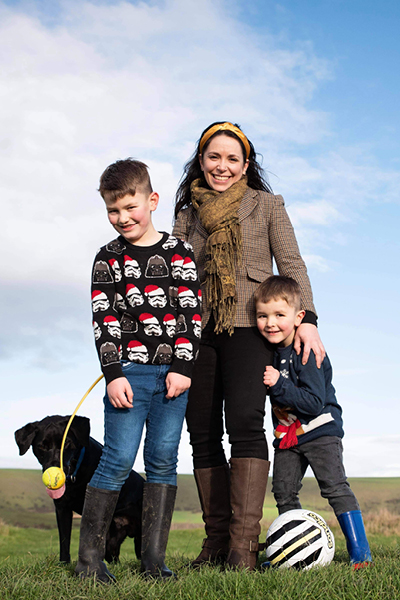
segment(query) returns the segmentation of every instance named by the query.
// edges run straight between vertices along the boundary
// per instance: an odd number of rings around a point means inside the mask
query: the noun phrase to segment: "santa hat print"
[[[145,295],[152,297],[162,295],[164,295],[163,289],[156,285],[147,285],[145,288],[144,293],[145,291]]]
[[[103,321],[105,325],[118,325],[119,327],[119,322],[115,317],[110,315],[111,316],[106,316]]]
[[[178,295],[181,297],[193,297],[194,295],[193,293],[188,287],[184,286],[179,286],[178,289]]]
[[[192,323],[196,324],[201,325],[201,316],[198,314],[194,314],[192,318]]]
[[[183,264],[184,268],[191,269],[195,269],[196,267],[194,262],[190,256],[186,256],[183,262]]]
[[[126,295],[127,297],[131,295],[141,295],[139,289],[133,284],[128,284],[126,287]]]
[[[91,295],[92,301],[107,301],[107,297],[105,293],[99,290],[94,290]]]
[[[124,264],[125,266],[129,265],[138,266],[138,262],[134,259],[133,259],[129,256],[128,255],[124,255]]]
[[[173,314],[166,314],[163,319],[164,326],[165,325],[171,325],[171,326],[176,324],[176,320]]]
[[[147,348],[140,341],[135,340],[131,341],[130,341],[127,347],[128,351],[141,353],[145,353],[147,352]]]
[[[182,257],[178,254],[174,254],[171,260],[171,266],[180,266],[182,265],[184,261]]]
[[[181,337],[176,340],[175,345],[176,348],[184,348],[190,351],[192,351],[192,346],[191,342],[188,339]]]
[[[149,313],[142,313],[139,317],[140,322],[141,322],[145,325],[156,324],[157,326],[158,322],[158,321],[156,317]]]

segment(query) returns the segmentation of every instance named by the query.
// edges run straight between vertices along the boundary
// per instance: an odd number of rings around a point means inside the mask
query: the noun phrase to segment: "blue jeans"
[[[107,393],[104,398],[105,432],[104,446],[100,462],[89,484],[92,487],[111,490],[120,490],[134,465],[145,424],[146,428],[144,447],[144,462],[147,482],[176,485],[176,473],[178,450],[188,397],[188,391],[170,400],[166,398],[166,386],[165,381],[170,365],[144,365],[126,361],[122,365],[124,375],[131,385],[134,395],[132,408],[114,408],[110,402]]]
[[[319,485],[321,496],[327,499],[337,516],[343,513],[360,509],[357,500],[352,491],[347,480],[343,463],[343,450],[341,438],[334,436],[322,436],[311,441],[286,449],[275,448],[273,474],[273,484],[272,488],[279,514],[295,509],[300,509],[301,505],[298,496],[307,467],[310,466]]]

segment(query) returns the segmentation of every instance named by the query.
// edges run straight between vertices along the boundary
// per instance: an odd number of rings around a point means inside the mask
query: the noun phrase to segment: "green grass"
[[[363,509],[375,565],[360,572],[353,572],[349,566],[343,536],[326,501],[321,498],[315,480],[305,478],[301,498],[304,507],[315,510],[330,522],[335,537],[336,549],[334,562],[328,567],[300,573],[288,570],[248,573],[230,572],[208,567],[194,573],[188,566],[190,559],[198,554],[204,534],[198,500],[193,475],[178,476],[178,496],[167,551],[167,563],[179,576],[178,581],[163,584],[144,581],[140,574],[131,538],[125,541],[121,549],[121,562],[111,567],[119,582],[114,586],[101,586],[90,580],[78,581],[73,576],[74,564],[63,566],[58,563],[58,533],[56,528],[53,503],[45,492],[40,471],[0,470],[0,600],[117,600],[163,599],[194,600],[237,600],[397,600],[400,596],[400,537],[400,480],[395,478],[371,479],[351,479],[350,483]],[[261,540],[264,541],[267,528],[277,515],[272,495],[269,487],[264,507]],[[75,526],[72,533],[71,556],[76,562],[78,550],[79,519],[75,519]]]
[[[205,567],[198,572],[189,568],[186,553],[169,551],[167,563],[178,575],[178,581],[163,583],[145,581],[139,574],[139,561],[124,557],[120,564],[110,566],[118,581],[117,585],[105,586],[95,584],[92,580],[78,581],[73,576],[74,564],[63,566],[58,564],[55,555],[42,557],[32,556],[0,560],[0,596],[2,600],[95,600],[99,599],[110,600],[170,599],[195,600],[202,598],[209,600],[317,600],[395,600],[400,597],[400,572],[399,568],[400,546],[391,539],[384,545],[373,543],[374,565],[358,572],[352,571],[348,564],[344,546],[340,543],[334,561],[330,566],[303,572],[287,570],[271,570],[264,572],[243,573]],[[182,540],[192,533],[188,531],[171,532],[171,537],[179,536],[181,547],[185,545]]]
[[[26,557],[30,556],[43,557],[53,554],[58,557],[58,529],[45,530],[33,528],[19,528],[0,524],[0,561],[7,560],[17,557]],[[171,554],[181,554],[193,559],[199,552],[204,535],[203,528],[192,528],[174,529],[170,532],[167,551]],[[367,535],[377,544],[387,547],[396,545],[400,538],[392,532],[392,535],[376,533]],[[135,559],[133,540],[128,537],[121,547],[121,559]],[[333,520],[331,527],[335,538],[336,548],[345,549],[344,537],[337,523]],[[79,538],[79,531],[76,527],[72,532],[71,549],[71,555],[73,560],[77,558]],[[267,524],[263,524],[260,540],[264,542],[267,530]]]

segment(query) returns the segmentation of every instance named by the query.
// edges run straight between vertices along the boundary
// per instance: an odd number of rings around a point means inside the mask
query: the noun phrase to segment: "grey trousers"
[[[341,438],[334,436],[323,436],[309,442],[287,449],[275,448],[273,472],[273,492],[278,510],[280,514],[293,509],[300,509],[301,505],[298,496],[307,467],[310,466],[318,482],[322,498],[326,498],[337,516],[345,512],[360,510],[357,500],[348,483],[343,463],[343,448]]]

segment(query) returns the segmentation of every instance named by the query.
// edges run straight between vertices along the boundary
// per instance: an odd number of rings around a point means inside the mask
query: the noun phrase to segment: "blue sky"
[[[380,148],[380,159],[390,163],[398,161],[399,138],[394,133],[399,121],[397,106],[399,79],[397,72],[399,49],[397,32],[400,20],[400,4],[386,0],[380,4],[367,0],[319,0],[315,2],[293,2],[283,3],[268,13],[274,30],[278,29],[285,38],[296,44],[299,40],[311,42],[315,52],[329,61],[332,67],[332,79],[321,86],[315,95],[313,102],[331,113],[343,143],[363,142]],[[265,6],[265,2],[256,2],[259,12]],[[389,146],[387,155],[383,154],[385,145]]]
[[[94,1],[0,2],[0,86],[2,98],[0,149],[3,258],[0,267],[3,326],[0,330],[0,371],[2,378],[0,441],[0,467],[37,467],[34,456],[18,457],[13,430],[49,414],[70,414],[99,372],[92,336],[89,296],[89,275],[95,250],[113,236],[96,189],[101,171],[116,159],[134,155],[149,164],[153,183],[162,198],[154,220],[158,229],[171,229],[173,197],[183,167],[204,127],[218,119],[239,122],[261,156],[274,192],[283,194],[311,278],[319,320],[319,329],[334,367],[334,382],[345,420],[345,463],[349,476],[400,476],[399,394],[397,380],[399,221],[400,212],[399,58],[400,4],[386,0],[378,5],[367,0],[279,1],[176,0],[144,2]],[[102,440],[101,383],[85,402],[79,413],[91,417],[93,437]],[[184,432],[180,453],[179,472],[191,472],[190,449]],[[271,442],[271,424],[268,412],[264,426]]]

